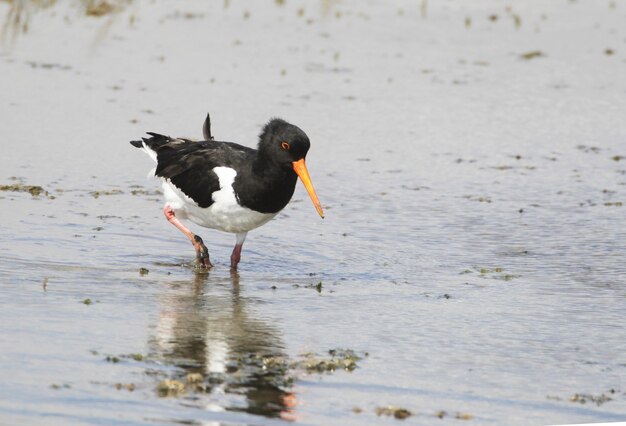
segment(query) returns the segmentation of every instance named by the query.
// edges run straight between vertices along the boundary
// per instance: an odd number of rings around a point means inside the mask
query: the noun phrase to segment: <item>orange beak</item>
[[[293,162],[293,168],[296,173],[299,177],[303,183],[319,215],[324,219],[324,214],[320,203],[313,186],[306,166],[304,158],[297,161]]]

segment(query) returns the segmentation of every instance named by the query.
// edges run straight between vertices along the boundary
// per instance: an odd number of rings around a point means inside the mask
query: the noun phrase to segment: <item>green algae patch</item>
[[[473,419],[473,415],[468,413],[459,412],[455,415],[455,419],[462,420],[471,420]]]
[[[525,60],[529,60],[546,56],[544,53],[538,50],[534,50],[536,51],[531,51],[524,53],[520,55],[520,59]]]
[[[391,416],[397,419],[403,420],[411,416],[413,414],[409,410],[404,408],[392,406],[383,406],[375,408],[375,412],[377,416]]]
[[[589,394],[577,393],[569,397],[569,401],[578,403],[582,404],[586,404],[588,402],[593,403],[599,406],[613,399],[612,397],[603,392],[603,393],[597,395]],[[615,390],[611,389],[608,393],[610,394],[614,394]]]
[[[472,420],[474,416],[471,414],[463,412],[457,412],[457,413],[453,415],[443,410],[442,410],[435,412],[434,416],[440,419],[442,419],[445,417],[452,417],[458,420]]]
[[[460,275],[472,274],[477,273],[479,278],[487,278],[505,281],[510,281],[520,277],[520,275],[511,274],[505,272],[504,268],[500,267],[493,267],[493,268],[477,266],[473,266],[471,269],[467,269],[461,272],[460,271]]]
[[[18,184],[0,185],[0,191],[13,192],[26,192],[30,193],[33,197],[37,197],[43,195],[49,198],[49,193],[43,187],[36,185],[27,185],[16,183]]]
[[[190,384],[201,383],[204,379],[204,377],[199,373],[190,373],[185,376],[185,378],[186,382]]]
[[[557,401],[562,401],[567,400],[572,403],[584,404],[591,403],[597,406],[601,406],[605,403],[613,400],[615,395],[621,391],[614,389],[609,390],[598,394],[582,393],[576,393],[572,395],[567,398],[563,398],[559,396],[550,395],[546,396],[547,399]]]
[[[354,351],[349,349],[333,349],[328,351],[328,356],[319,356],[313,353],[302,354],[301,359],[292,363],[290,368],[297,369],[302,369],[309,373],[322,373],[333,372],[337,370],[344,370],[350,372],[354,371],[359,366],[356,364],[368,354],[361,356]]]
[[[130,194],[134,196],[159,196],[164,194],[159,190],[149,190],[140,185],[132,185],[128,188],[130,188]]]
[[[150,362],[147,356],[140,353],[132,353],[130,354],[112,355],[108,355],[105,357],[105,361],[113,363],[118,363],[124,360],[132,360],[138,362]],[[92,352],[95,356],[98,354],[96,350]]]
[[[92,0],[85,3],[85,15],[93,17],[101,17],[112,13],[116,11],[116,6],[110,2],[104,1],[94,1]]]
[[[309,284],[305,285],[305,288],[309,288],[314,289],[319,293],[321,293],[323,288],[323,285],[321,281],[320,281],[316,284]],[[298,284],[296,288],[300,287],[299,286]]]
[[[121,390],[124,389],[130,392],[132,392],[136,389],[136,385],[133,383],[124,384],[122,383],[117,383],[116,382],[115,387],[117,390]]]
[[[491,197],[487,196],[466,195],[462,197],[466,199],[468,199],[467,200],[490,204],[492,201]]]
[[[71,387],[72,386],[66,383],[64,384],[60,384],[54,383],[50,385],[50,388],[55,390],[66,389],[70,389]]]
[[[180,381],[172,379],[164,379],[157,385],[156,390],[159,396],[164,397],[177,397],[182,395],[188,392],[184,383]]]
[[[124,193],[122,190],[118,189],[111,189],[109,190],[102,190],[92,191],[88,193],[92,196],[92,197],[97,199],[101,196],[106,196],[119,195]]]
[[[351,372],[357,368],[357,364],[367,353],[359,354],[349,349],[332,349],[323,355],[308,353],[300,355],[295,359],[290,359],[286,356],[281,354],[253,353],[242,354],[227,361],[223,372],[217,372],[203,373],[185,370],[175,372],[159,382],[154,389],[160,397],[176,397],[204,394],[209,393],[215,385],[223,385],[230,392],[237,393],[242,388],[248,386],[251,380],[264,389],[273,392],[287,392],[299,377],[312,374],[330,374],[340,370]],[[129,356],[120,355],[116,362]]]

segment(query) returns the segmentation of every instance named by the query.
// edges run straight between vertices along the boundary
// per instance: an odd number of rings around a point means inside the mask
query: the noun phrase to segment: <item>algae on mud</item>
[[[357,356],[357,352],[349,349],[333,349],[328,351],[328,356],[320,356],[311,353],[303,354],[295,360],[289,360],[286,356],[279,354],[246,353],[240,355],[226,363],[224,373],[212,372],[207,373],[193,372],[194,368],[183,367],[174,372],[170,377],[162,380],[156,385],[155,390],[159,396],[176,398],[191,394],[196,398],[209,398],[215,392],[224,392],[238,395],[253,384],[255,391],[270,396],[268,400],[261,399],[254,404],[254,412],[272,417],[277,415],[284,416],[284,411],[290,408],[285,401],[293,396],[292,389],[303,375],[320,374],[329,374],[341,369],[351,373],[357,368],[357,361],[367,354]],[[401,410],[393,414],[398,418],[406,417]],[[149,367],[154,371],[155,365]]]
[[[403,420],[411,416],[412,414],[410,411],[404,408],[392,406],[384,406],[382,407],[377,407],[375,411],[377,416],[381,416],[383,415],[387,416],[391,416],[397,419]]]
[[[41,186],[35,185],[13,184],[5,185],[0,185],[0,191],[21,192],[26,192],[30,193],[34,197],[41,195],[49,196],[48,191],[44,190]]]

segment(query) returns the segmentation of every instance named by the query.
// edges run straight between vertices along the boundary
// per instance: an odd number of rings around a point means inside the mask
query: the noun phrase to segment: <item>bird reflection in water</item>
[[[150,356],[181,368],[177,376],[182,380],[189,373],[199,373],[209,381],[205,396],[198,394],[196,400],[204,409],[216,411],[240,411],[268,417],[279,417],[286,420],[296,420],[294,408],[297,403],[295,394],[289,391],[292,381],[278,330],[250,313],[252,300],[240,297],[238,272],[231,272],[230,277],[211,277],[207,274],[196,274],[193,280],[172,282],[170,291],[164,293],[158,323],[150,343]],[[281,360],[276,368],[268,367],[267,360]],[[244,396],[246,402],[243,407],[236,396]]]

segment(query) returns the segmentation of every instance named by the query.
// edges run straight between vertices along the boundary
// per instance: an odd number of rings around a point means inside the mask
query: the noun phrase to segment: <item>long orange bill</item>
[[[292,163],[294,170],[299,177],[303,183],[319,215],[324,219],[324,215],[321,204],[316,194],[315,190],[313,186],[306,166],[304,158],[299,160]]]

